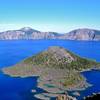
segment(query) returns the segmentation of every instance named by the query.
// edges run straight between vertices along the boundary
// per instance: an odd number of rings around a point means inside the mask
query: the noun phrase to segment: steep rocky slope
[[[57,35],[58,36],[60,34],[53,32],[41,32],[28,27],[24,27],[24,28],[17,30],[11,30],[3,32],[0,33],[0,40],[13,40],[26,39],[55,39]]]
[[[17,30],[11,30],[3,32],[0,32],[0,40],[12,40],[17,39],[15,40],[24,39],[29,39],[27,40],[32,39],[60,39],[75,40],[94,40],[92,41],[96,40],[100,40],[100,32],[99,30],[87,29],[77,29],[67,33],[63,34],[58,33],[54,32],[41,32],[37,30],[35,30],[29,27],[24,27],[24,28]]]
[[[64,39],[75,40],[100,40],[100,31],[96,30],[88,29],[76,29],[78,30],[74,30],[66,34],[64,34],[64,36],[60,37]]]

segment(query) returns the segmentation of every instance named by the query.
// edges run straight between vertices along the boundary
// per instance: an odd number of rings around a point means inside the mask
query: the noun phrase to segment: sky
[[[48,31],[61,32],[63,32],[61,33],[70,31],[74,29],[82,28],[86,28],[99,29],[100,31],[100,0],[0,0],[0,31],[10,30],[17,29],[24,27],[31,27],[34,29],[36,29],[42,31]]]

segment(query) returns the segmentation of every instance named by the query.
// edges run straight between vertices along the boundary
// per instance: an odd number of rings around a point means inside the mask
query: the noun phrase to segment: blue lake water
[[[17,41],[15,40],[13,41],[0,41],[0,68],[7,67],[15,64],[26,58],[32,56],[30,55],[36,54],[39,52],[44,50],[50,46],[61,46],[66,48],[83,57],[84,57],[88,58],[93,59],[99,62],[100,60],[100,42],[96,41],[87,41],[89,42],[83,41],[76,41],[58,40],[21,40]],[[31,100],[31,97],[29,93],[31,93],[30,89],[31,91],[32,87],[33,89],[37,89],[36,85],[37,81],[37,78],[31,78],[33,77],[25,78],[13,78],[3,74],[4,73],[0,73],[0,100]],[[94,92],[100,92],[100,72],[98,71],[91,71],[87,72],[84,72],[83,74],[87,79],[87,81],[94,85],[93,86],[85,90],[80,92],[81,93],[81,97],[92,94]],[[34,97],[33,100],[35,100]],[[39,89],[38,91],[40,91]],[[79,99],[81,99],[80,97]]]

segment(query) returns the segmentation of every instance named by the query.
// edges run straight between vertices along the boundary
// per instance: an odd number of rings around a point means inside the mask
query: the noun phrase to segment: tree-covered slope
[[[65,49],[61,47],[55,46],[53,47],[51,47],[44,51],[38,54],[27,59],[23,61],[23,63],[28,64],[36,65],[42,67],[40,66],[55,68],[65,69],[64,68],[71,70],[70,69],[74,70],[73,69],[80,71],[84,70],[85,69],[91,68],[95,66],[95,67],[98,66],[98,63],[92,60],[86,59],[87,58],[82,58],[77,55],[76,55],[68,50]]]
[[[96,62],[88,59],[82,58],[78,56],[71,52],[70,51],[58,46],[52,46],[54,47],[50,47],[46,50],[38,54],[28,58],[19,63],[14,66],[13,66],[6,68],[2,69],[3,72],[9,75],[14,76],[19,76],[24,77],[33,76],[35,75],[40,77],[39,86],[43,87],[44,88],[48,91],[52,91],[48,89],[45,84],[52,84],[54,86],[59,88],[59,87],[63,89],[67,88],[68,89],[82,88],[86,86],[86,79],[80,74],[80,70],[81,71],[92,68],[100,66],[98,65],[100,64]]]

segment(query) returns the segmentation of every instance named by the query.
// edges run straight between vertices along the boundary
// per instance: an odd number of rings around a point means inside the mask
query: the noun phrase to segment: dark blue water
[[[86,90],[79,92],[81,93],[81,97],[79,97],[80,100],[80,98],[85,96],[92,95],[93,93],[97,93],[100,92],[100,71],[94,70],[90,71],[87,71],[83,73],[82,74],[86,77],[88,82],[94,86],[87,88]]]
[[[1,72],[0,75],[0,100],[28,100],[29,96],[29,92],[30,94],[31,92],[32,87],[34,89],[36,89],[37,83],[37,78],[29,77],[31,78],[12,78],[2,74]]]
[[[41,51],[45,49],[50,46],[62,46],[66,48],[83,57],[88,57],[86,58],[94,59],[99,62],[100,60],[100,42],[91,42],[75,41],[57,40],[37,40],[23,41],[19,40],[21,41],[0,41],[0,68],[5,67],[7,67],[13,65],[22,60],[34,54],[36,54]],[[12,78],[1,73],[0,74],[0,100],[30,100],[31,97],[29,93],[32,93],[29,91],[33,88],[36,89],[37,78],[31,78],[33,77],[27,78]],[[88,82],[92,83],[93,85],[93,87],[89,88],[84,91],[81,92],[81,97],[88,95],[89,95],[94,92],[99,92],[100,90],[100,72],[98,71],[91,71],[89,72],[84,72],[83,75],[87,78]]]

